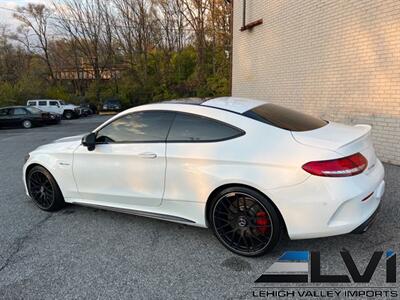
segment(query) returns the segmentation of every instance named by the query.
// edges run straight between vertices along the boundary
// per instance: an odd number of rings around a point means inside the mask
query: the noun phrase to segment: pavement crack
[[[48,214],[47,216],[35,224],[21,237],[17,238],[10,248],[14,248],[14,250],[8,256],[5,260],[5,261],[0,267],[0,272],[1,272],[11,264],[13,263],[13,260],[16,255],[20,252],[24,244],[30,237],[33,232],[41,227],[46,221],[52,217],[52,214]]]

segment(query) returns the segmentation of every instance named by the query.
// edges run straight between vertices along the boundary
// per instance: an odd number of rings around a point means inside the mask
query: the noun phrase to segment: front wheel
[[[66,111],[64,114],[65,119],[70,120],[73,118],[73,113],[69,111]]]
[[[282,225],[276,209],[265,196],[258,192],[244,187],[232,187],[224,190],[214,197],[209,216],[209,220],[214,233],[221,243],[232,252],[245,256],[259,256],[268,252],[278,243],[282,229]]]
[[[29,193],[32,199],[39,208],[46,211],[55,211],[60,209],[65,206],[64,199],[60,190],[55,180],[48,170],[40,166],[34,166],[29,172],[26,179]]]

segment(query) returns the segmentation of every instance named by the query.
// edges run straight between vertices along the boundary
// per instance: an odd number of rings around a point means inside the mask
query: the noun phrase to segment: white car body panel
[[[164,181],[166,164],[165,151],[165,143],[138,143],[136,144],[102,144],[97,146],[94,150],[89,152],[86,147],[79,145],[74,154],[74,165],[73,169],[78,188],[81,199],[94,200],[98,202],[110,202],[121,205],[131,205],[160,206],[164,190]],[[152,154],[158,155],[155,159],[147,156]],[[95,165],[96,171],[92,172]]]
[[[71,141],[60,142],[60,141],[47,145],[39,147],[35,150],[34,154],[31,155],[28,161],[30,165],[38,164],[49,170],[56,180],[65,198],[75,197],[79,197],[79,195],[72,170],[73,162],[73,153],[80,143],[80,138],[78,142],[76,138]],[[27,164],[24,165],[24,174],[26,171]],[[24,175],[24,181],[26,187],[26,176]]]
[[[334,122],[330,122],[330,123],[323,127],[311,131],[299,132],[292,132],[293,136],[295,140],[303,144],[325,149],[336,150],[342,148],[346,146],[350,143],[354,143],[358,140],[362,139],[370,134],[371,126],[367,125],[362,125],[350,126]]]
[[[332,123],[315,130],[304,132],[291,132],[245,117],[239,114],[266,102],[233,98],[218,98],[205,102],[201,105],[192,105],[165,103],[146,105],[129,109],[115,116],[94,130],[93,133],[121,116],[143,110],[163,110],[184,112],[204,116],[234,125],[245,132],[241,137],[218,142],[138,143],[97,145],[93,152],[81,145],[80,137],[62,139],[33,151],[24,167],[24,174],[29,166],[36,163],[42,165],[49,170],[59,184],[66,202],[106,208],[125,212],[158,214],[176,217],[173,221],[207,228],[206,211],[207,200],[213,191],[224,185],[237,184],[249,186],[265,194],[278,209],[284,220],[289,236],[293,239],[323,237],[351,232],[370,217],[377,209],[384,190],[384,172],[382,164],[376,157],[371,140],[369,126],[350,126]],[[337,178],[313,176],[303,170],[302,165],[310,161],[340,158],[359,152],[368,159],[368,169],[356,176]],[[156,153],[156,158],[140,157],[149,153]],[[372,193],[368,200],[362,200]]]

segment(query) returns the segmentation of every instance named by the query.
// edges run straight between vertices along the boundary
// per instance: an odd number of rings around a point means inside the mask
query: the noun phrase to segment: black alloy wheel
[[[36,205],[41,209],[47,211],[55,211],[61,209],[65,204],[62,194],[56,182],[51,174],[44,168],[40,166],[34,166],[29,172],[27,178],[27,183],[29,194]]]
[[[225,247],[235,253],[246,256],[259,256],[264,254],[273,248],[279,240],[282,227],[277,213],[274,207],[265,196],[257,192],[247,188],[241,187],[230,188],[218,194],[212,206],[210,220],[215,234]]]

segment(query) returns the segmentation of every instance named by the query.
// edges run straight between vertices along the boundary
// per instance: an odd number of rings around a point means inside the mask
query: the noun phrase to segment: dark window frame
[[[37,106],[48,106],[48,104],[47,100],[38,100],[37,102]],[[44,105],[40,103],[46,103]]]
[[[237,138],[246,134],[246,132],[242,129],[219,120],[205,116],[194,113],[192,113],[170,110],[164,110],[158,109],[156,110],[148,110],[138,111],[126,114],[117,118],[106,124],[93,133],[97,134],[96,135],[96,140],[98,132],[115,121],[127,116],[127,115],[144,112],[165,112],[174,114],[172,121],[168,129],[167,134],[165,140],[153,141],[135,141],[113,142],[108,143],[106,142],[96,142],[97,145],[108,144],[140,144],[163,143],[208,143],[219,142],[233,139]],[[232,128],[238,131],[237,135],[226,138],[219,139],[215,140],[188,141],[183,141],[178,140],[172,141],[168,141],[169,134],[172,127],[175,121],[177,114],[192,115],[196,117],[205,118],[210,120]]]
[[[240,31],[250,30],[259,25],[263,24],[263,20],[262,18],[252,22],[248,23],[246,21],[247,5],[246,0],[243,0],[242,3],[242,25],[240,29]]]

